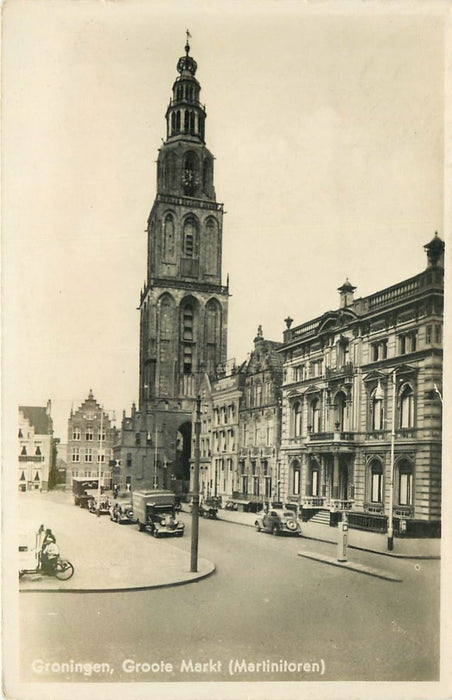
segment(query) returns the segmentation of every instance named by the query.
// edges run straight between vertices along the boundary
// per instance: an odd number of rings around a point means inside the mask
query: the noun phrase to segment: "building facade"
[[[217,380],[206,382],[201,393],[200,474],[200,493],[203,498],[218,497],[224,504],[232,498],[235,476],[237,472],[239,443],[239,413],[244,383],[244,376],[233,360],[219,366]],[[193,440],[192,459],[193,463],[195,445]]]
[[[260,325],[254,341],[254,348],[243,368],[244,386],[239,418],[240,422],[238,468],[232,498],[238,505],[247,509],[259,509],[264,502],[279,502],[281,497],[280,488],[279,462],[281,413],[282,356],[275,351],[282,343],[266,340],[263,335]]]
[[[212,496],[219,497],[224,505],[229,502],[242,510],[259,510],[265,502],[280,500],[279,459],[281,408],[282,358],[275,350],[282,344],[264,339],[261,326],[259,326],[253,349],[246,361],[238,366],[234,360],[221,364],[217,370],[217,377],[214,381],[207,380],[202,384],[201,395],[200,466],[200,495],[205,498]],[[193,439],[192,452],[192,469],[194,464],[195,444]]]
[[[18,433],[18,486],[19,492],[25,492],[33,490],[47,491],[49,487],[49,477],[55,465],[56,454],[55,443],[53,436],[53,421],[51,417],[51,404],[50,399],[45,407],[25,406],[19,406]]]
[[[139,407],[123,418],[121,438],[115,449],[115,458],[122,462],[118,477],[120,485],[139,483],[143,486],[160,486],[164,483],[176,485],[183,491],[189,489],[190,453],[192,434],[192,409],[203,376],[214,377],[217,365],[226,359],[228,287],[222,284],[223,205],[216,201],[214,182],[214,159],[205,142],[206,109],[200,101],[200,85],[196,77],[197,63],[190,55],[188,39],[184,54],[177,63],[178,76],[172,86],[172,95],[166,113],[166,139],[159,150],[157,162],[157,192],[147,225],[148,247],[146,282],[140,296]],[[135,455],[131,447],[141,447]]]
[[[94,398],[92,390],[90,390],[88,397],[76,411],[72,409],[68,421],[66,484],[71,489],[73,477],[86,477],[91,478],[101,477],[101,484],[107,488],[111,487],[111,462],[113,458],[113,446],[116,440],[115,431],[108,414]]]
[[[391,509],[396,534],[439,534],[441,514],[442,358],[444,243],[436,236],[426,247],[428,266],[422,273],[364,298],[354,299],[355,287],[347,280],[340,288],[340,308],[293,328],[289,318],[280,351],[284,360],[281,468],[284,501],[302,508],[304,514],[349,510],[349,523],[358,527],[386,532]]]

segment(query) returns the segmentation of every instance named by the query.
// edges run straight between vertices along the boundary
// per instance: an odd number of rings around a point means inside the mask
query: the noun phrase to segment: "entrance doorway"
[[[342,500],[347,500],[348,496],[348,465],[345,463],[341,463],[339,469],[339,498]]]
[[[190,488],[190,461],[191,453],[192,431],[192,425],[190,421],[186,421],[177,430],[175,467],[173,473],[175,482],[174,486],[177,493],[182,494],[188,493]]]

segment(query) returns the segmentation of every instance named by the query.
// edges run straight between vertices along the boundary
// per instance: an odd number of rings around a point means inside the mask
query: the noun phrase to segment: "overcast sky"
[[[223,278],[230,274],[228,356],[243,360],[261,323],[265,338],[281,340],[287,314],[298,324],[338,306],[338,288],[348,276],[361,297],[421,272],[427,263],[423,247],[437,231],[444,239],[444,2],[405,4],[348,3],[222,2],[201,3],[28,1],[10,0],[3,8],[3,267],[4,390],[8,406],[52,404],[56,435],[65,440],[70,406],[78,407],[92,388],[96,398],[119,417],[138,395],[139,293],[146,275],[146,222],[155,196],[157,151],[165,135],[165,114],[188,26],[207,112],[206,143],[214,155],[217,199],[225,204]]]

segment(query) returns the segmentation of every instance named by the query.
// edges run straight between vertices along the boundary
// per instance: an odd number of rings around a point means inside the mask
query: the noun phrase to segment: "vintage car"
[[[98,489],[98,478],[73,477],[72,482],[72,489],[74,497],[74,504],[83,508],[88,508],[88,503],[91,497]]]
[[[302,535],[301,528],[301,522],[293,511],[284,509],[270,509],[267,511],[261,511],[255,521],[255,527],[258,532],[263,531],[271,532],[274,535],[287,534]]]
[[[87,490],[88,498],[88,510],[92,513],[97,513],[99,510],[99,514],[109,514],[110,510],[110,499],[107,494],[101,494],[100,498],[97,490],[93,491]]]
[[[152,534],[156,538],[162,535],[170,535],[183,537],[185,524],[176,518],[175,503],[175,494],[167,490],[150,490],[148,491],[136,491],[132,492],[133,514],[134,518],[140,531],[146,530]]]
[[[132,502],[132,496],[130,491],[120,491],[110,503],[110,519],[118,523],[119,524],[129,522],[134,522]]]

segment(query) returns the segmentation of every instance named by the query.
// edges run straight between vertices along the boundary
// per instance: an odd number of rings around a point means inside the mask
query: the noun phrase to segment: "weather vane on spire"
[[[191,37],[191,35],[188,29],[186,31],[186,38],[187,36],[185,49],[186,51],[187,56],[190,50],[189,40]]]

